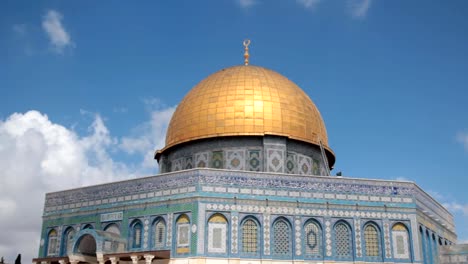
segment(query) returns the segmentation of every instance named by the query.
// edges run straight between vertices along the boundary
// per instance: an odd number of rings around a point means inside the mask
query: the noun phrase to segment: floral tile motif
[[[311,158],[303,155],[298,155],[298,168],[299,174],[304,175],[308,175],[312,174],[311,171],[312,166],[312,162]]]
[[[233,149],[231,150],[227,150],[226,153],[226,169],[237,170],[245,170],[245,162],[246,158],[245,157],[245,150],[243,149]]]
[[[248,170],[253,171],[262,171],[262,158],[261,151],[259,150],[249,150],[248,153],[249,153],[248,160]]]
[[[213,151],[212,154],[211,166],[212,168],[221,169],[224,167],[223,164],[223,151]]]
[[[200,153],[196,153],[195,156],[195,161],[196,167],[201,168],[208,167],[209,163],[209,153],[207,152],[202,152]]]
[[[284,170],[284,152],[283,150],[269,149],[267,151],[267,157],[268,171],[273,172],[283,172]]]

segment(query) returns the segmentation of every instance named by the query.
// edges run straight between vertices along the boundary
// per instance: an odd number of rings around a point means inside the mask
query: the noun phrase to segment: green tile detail
[[[213,151],[212,154],[212,168],[222,169],[223,167],[223,151]]]

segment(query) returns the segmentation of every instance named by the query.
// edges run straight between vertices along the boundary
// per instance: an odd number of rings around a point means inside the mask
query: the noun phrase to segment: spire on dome
[[[251,40],[247,39],[243,41],[244,49],[245,50],[244,57],[244,65],[246,65],[246,67],[249,63],[249,59],[250,55],[249,54],[249,50],[248,46],[250,45],[250,41]]]

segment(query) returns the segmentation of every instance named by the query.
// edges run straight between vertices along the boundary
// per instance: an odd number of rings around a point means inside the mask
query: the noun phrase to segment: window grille
[[[165,234],[166,230],[165,232],[166,227],[164,221],[162,220],[160,220],[156,223],[154,232],[154,245],[156,248],[160,248],[164,247]]]
[[[256,253],[258,249],[258,227],[255,221],[251,219],[247,219],[244,223],[242,227],[242,252],[247,253]]]
[[[364,234],[365,246],[366,256],[375,257],[379,256],[379,238],[378,231],[376,227],[372,225],[368,225],[365,227]]]
[[[336,248],[335,250],[337,257],[343,258],[347,258],[351,257],[351,233],[348,227],[348,226],[343,223],[340,223],[335,226],[335,240]]]
[[[274,243],[274,254],[281,255],[286,255],[290,254],[291,250],[291,239],[290,228],[288,224],[283,220],[278,220],[274,225],[274,234],[273,239]]]
[[[310,222],[304,227],[305,237],[305,254],[308,256],[321,256],[321,243],[322,237],[321,230],[317,224],[312,222]]]
[[[57,233],[55,230],[51,230],[49,233],[48,240],[48,248],[47,255],[49,256],[58,254],[57,253]]]

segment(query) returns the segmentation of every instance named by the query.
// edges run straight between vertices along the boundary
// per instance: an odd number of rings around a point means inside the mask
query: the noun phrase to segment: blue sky
[[[241,64],[243,60],[242,39],[251,38],[251,63],[272,69],[288,77],[306,91],[319,108],[326,123],[330,145],[337,157],[335,173],[341,170],[346,177],[386,179],[402,179],[414,181],[448,207],[454,215],[460,241],[468,241],[468,196],[465,189],[468,184],[468,1],[345,0],[341,1],[311,0],[286,1],[236,0],[212,1],[149,1],[129,2],[75,1],[0,1],[0,170],[4,173],[0,191],[1,226],[9,226],[8,234],[0,237],[0,254],[12,263],[20,247],[25,262],[37,253],[44,192],[158,173],[157,164],[151,158],[152,151],[163,146],[165,128],[176,105],[196,83],[221,68]]]

